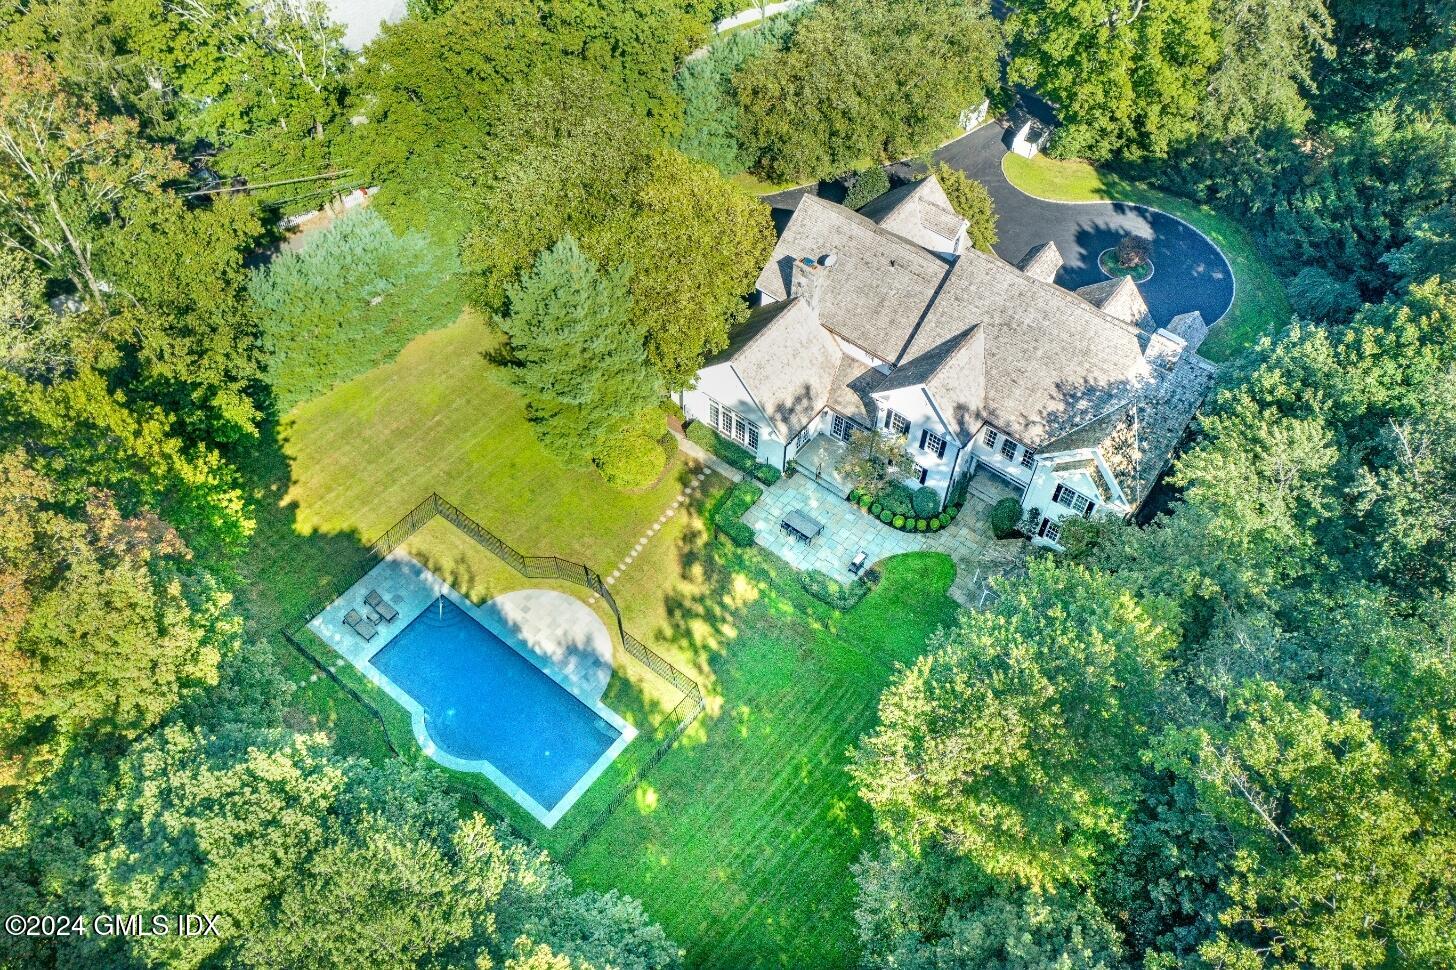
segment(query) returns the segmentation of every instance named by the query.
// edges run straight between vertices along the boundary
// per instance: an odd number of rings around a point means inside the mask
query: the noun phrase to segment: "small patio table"
[[[803,512],[798,510],[791,510],[786,513],[781,522],[781,528],[798,540],[807,544],[811,542],[822,532],[824,527],[822,523]]]

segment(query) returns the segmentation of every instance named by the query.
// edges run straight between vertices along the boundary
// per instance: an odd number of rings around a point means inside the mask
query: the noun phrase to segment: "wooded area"
[[[15,913],[209,912],[244,930],[219,938],[0,937],[3,966],[504,966],[521,970],[677,967],[686,940],[670,940],[644,905],[613,890],[579,888],[545,852],[463,808],[426,766],[343,753],[325,724],[303,722],[265,620],[246,611],[248,564],[292,480],[280,437],[296,407],[381,364],[470,305],[501,338],[491,357],[553,459],[607,494],[651,485],[672,463],[658,403],[726,344],[774,242],[770,212],[732,177],[819,178],[925,151],[983,96],[1007,103],[997,64],[1056,104],[1062,120],[1049,149],[1215,206],[1250,229],[1287,287],[1298,318],[1229,366],[1173,472],[1168,507],[1152,523],[1076,522],[984,611],[966,611],[894,675],[849,770],[873,823],[873,844],[854,868],[859,962],[876,968],[1456,967],[1456,203],[1456,10],[1449,0],[1026,0],[1001,24],[981,0],[827,0],[728,38],[686,64],[719,10],[688,0],[463,0],[418,4],[355,57],[320,4],[292,0],[35,0],[0,11],[0,779],[0,896]],[[382,189],[367,211],[345,215],[301,251],[279,253],[280,219],[357,185]],[[716,611],[748,610],[744,574],[730,559],[691,563]],[[984,189],[946,184],[988,249],[995,231]],[[189,197],[211,180],[258,184],[338,171],[321,183]]]

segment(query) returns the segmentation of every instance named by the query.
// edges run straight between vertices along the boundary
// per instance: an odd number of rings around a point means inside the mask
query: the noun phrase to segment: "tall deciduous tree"
[[[643,429],[644,415],[660,399],[661,385],[646,359],[642,331],[633,314],[626,266],[603,272],[581,249],[573,237],[567,236],[536,259],[533,269],[507,290],[506,310],[497,320],[508,338],[512,364],[509,380],[523,393],[528,417],[535,423],[542,445],[563,463],[582,465],[605,453],[619,436]]]
[[[473,210],[474,228],[465,240],[461,257],[478,281],[476,302],[495,308],[505,285],[532,263],[535,255],[566,233],[578,238],[582,251],[604,265],[629,264],[634,325],[644,332],[648,355],[665,389],[687,387],[706,355],[726,345],[728,330],[747,315],[743,299],[773,247],[770,210],[706,165],[656,145],[595,75],[573,72],[566,78],[534,86],[532,96],[502,114],[497,141],[503,151],[481,169]]]
[[[872,160],[900,157],[941,140],[963,110],[980,103],[996,82],[1001,42],[999,29],[981,0],[939,0],[902,6],[879,0],[825,0],[803,15],[782,47],[768,49],[747,61],[734,78],[740,114],[740,137],[758,171],[775,180],[829,176]]]
[[[68,515],[64,491],[39,471],[25,451],[16,448],[0,457],[0,495],[6,510],[0,521],[0,600],[5,604],[5,621],[0,626],[0,710],[0,733],[6,749],[17,758],[33,756],[39,748],[62,747],[84,736],[132,738],[159,723],[188,691],[217,681],[221,654],[236,648],[237,623],[226,611],[230,598],[203,575],[183,576],[174,566],[190,552],[168,525],[147,512],[124,518],[108,494],[92,491],[79,511]]]
[[[1056,106],[1060,123],[1052,148],[1058,155],[1102,160],[1118,155],[1131,158],[1160,157],[1197,135],[1195,119],[1204,98],[1207,75],[1218,55],[1208,0],[1033,0],[1016,6],[1006,22],[1012,53],[1009,75],[1013,81],[1033,87]]]
[[[183,170],[166,152],[139,139],[133,119],[102,117],[87,100],[67,93],[61,79],[43,59],[23,53],[0,52],[0,241],[31,254],[56,279],[69,279],[86,300],[104,304],[109,287],[96,267],[96,250],[102,234],[111,224],[125,198],[133,194],[160,191],[161,184]]]
[[[966,858],[993,877],[1042,888],[1089,877],[1105,839],[1120,833],[1134,794],[1137,760],[1174,634],[1104,575],[1041,559],[1032,563],[1027,578],[1004,584],[994,608],[965,615],[959,627],[933,641],[933,650],[898,677],[881,699],[878,725],[855,750],[850,769],[886,837],[913,852],[929,842]]]
[[[1298,704],[1272,683],[1253,683],[1234,700],[1227,725],[1171,732],[1160,742],[1154,761],[1196,785],[1200,807],[1230,829],[1236,848],[1232,878],[1224,885],[1231,901],[1220,917],[1221,931],[1200,950],[1214,966],[1265,967],[1270,958],[1283,965],[1382,967],[1394,960],[1416,966],[1438,966],[1456,959],[1456,942],[1449,931],[1456,917],[1456,830],[1449,817],[1424,817],[1410,798],[1405,768],[1383,745],[1356,711],[1327,711],[1319,696]]]
[[[1246,138],[1265,129],[1302,130],[1311,113],[1305,99],[1315,88],[1314,72],[1317,61],[1334,54],[1330,41],[1334,24],[1323,0],[1214,0],[1211,13],[1220,50],[1218,62],[1210,74],[1198,117],[1200,133],[1210,139]]]
[[[140,912],[203,912],[218,916],[220,933],[212,936],[153,936],[132,941],[132,953],[151,964],[192,968],[222,962],[241,967],[300,966],[498,966],[516,952],[546,946],[570,959],[569,966],[654,970],[675,967],[679,953],[636,907],[619,907],[615,897],[573,893],[571,883],[543,855],[499,835],[482,816],[461,822],[453,802],[422,771],[393,762],[377,768],[335,756],[320,737],[234,730],[217,737],[175,726],[140,746],[123,765],[109,803],[110,838],[91,858],[106,904]]]

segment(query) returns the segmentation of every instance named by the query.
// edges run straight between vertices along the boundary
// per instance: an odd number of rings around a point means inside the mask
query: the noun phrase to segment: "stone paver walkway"
[[[989,503],[971,494],[956,520],[936,533],[906,533],[886,525],[802,474],[783,479],[765,491],[764,495],[744,516],[744,521],[755,529],[757,542],[799,569],[816,569],[843,583],[853,580],[847,566],[860,550],[866,551],[868,565],[897,554],[915,551],[935,551],[947,554],[955,563],[958,571],[950,594],[965,605],[978,605],[981,588],[988,577],[1018,566],[1026,551],[1026,543],[994,540],[988,522]],[[824,524],[824,531],[811,543],[805,544],[784,533],[780,526],[783,516],[794,510],[804,512]]]
[[[685,488],[679,493],[658,518],[639,538],[631,550],[619,561],[614,569],[605,579],[606,584],[613,585],[643,550],[649,541],[679,510],[701,486],[708,473],[708,468],[699,468]],[[598,596],[594,593],[586,600],[590,604],[594,604]],[[692,444],[680,438],[680,443]],[[706,456],[716,463],[718,459]]]

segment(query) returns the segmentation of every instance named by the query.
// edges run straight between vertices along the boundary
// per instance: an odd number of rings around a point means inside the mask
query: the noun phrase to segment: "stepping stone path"
[[[706,468],[700,468],[690,482],[673,500],[662,514],[638,539],[632,548],[605,579],[607,585],[612,586],[645,548],[648,542],[679,510],[699,488],[709,473]],[[587,600],[587,604],[593,604],[599,597],[594,592]]]

